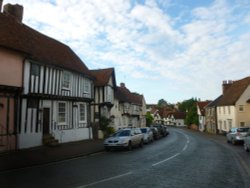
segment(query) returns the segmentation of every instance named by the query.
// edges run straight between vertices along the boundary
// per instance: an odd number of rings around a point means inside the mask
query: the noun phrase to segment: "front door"
[[[43,134],[48,134],[50,130],[49,131],[50,123],[50,108],[43,108]]]

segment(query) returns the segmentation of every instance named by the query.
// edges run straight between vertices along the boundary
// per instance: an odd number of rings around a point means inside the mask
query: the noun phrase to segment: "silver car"
[[[141,132],[142,132],[144,136],[143,139],[144,143],[147,144],[154,141],[152,140],[154,139],[153,136],[153,134],[152,130],[148,127],[143,127],[145,128],[141,128]]]
[[[229,143],[236,144],[241,142],[242,144],[244,141],[244,137],[246,136],[250,129],[250,127],[242,127],[238,128],[231,128],[229,132],[228,132],[226,136],[227,136],[227,142]]]
[[[111,149],[114,149],[125,148],[129,150],[131,150],[133,146],[138,146],[142,147],[143,145],[143,135],[140,129],[138,128],[127,128],[119,130],[108,138],[104,140],[104,146],[107,152],[108,151]]]
[[[249,152],[250,150],[250,132],[248,132],[245,137],[244,140],[244,148],[246,152]]]

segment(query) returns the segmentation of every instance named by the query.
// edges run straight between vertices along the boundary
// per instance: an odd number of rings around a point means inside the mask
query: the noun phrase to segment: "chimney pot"
[[[120,83],[120,87],[125,88],[125,83]]]
[[[223,81],[222,86],[222,91],[224,95],[225,93],[228,89],[233,83],[233,81],[231,80],[227,80],[229,81]]]
[[[23,7],[22,5],[14,4],[16,5],[9,4],[5,4],[7,5],[4,5],[3,13],[10,16],[14,17],[18,22],[22,22],[23,16]]]

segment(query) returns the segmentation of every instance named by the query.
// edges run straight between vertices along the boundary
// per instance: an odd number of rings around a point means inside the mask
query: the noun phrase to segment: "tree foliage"
[[[160,99],[157,104],[157,107],[167,107],[168,105],[167,101],[163,99]]]
[[[188,113],[186,114],[185,123],[188,126],[192,124],[194,124],[198,125],[198,119],[197,108],[196,103],[197,105],[197,99],[193,98],[186,100],[181,103],[179,103],[178,107],[180,111]]]
[[[146,115],[146,126],[150,126],[152,123],[154,118],[153,117],[150,112],[147,112]]]

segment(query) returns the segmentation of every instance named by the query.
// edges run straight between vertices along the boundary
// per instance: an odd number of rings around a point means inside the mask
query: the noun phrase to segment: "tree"
[[[157,104],[157,107],[167,107],[168,105],[167,101],[163,99],[160,99]]]
[[[178,107],[180,111],[188,113],[186,114],[185,123],[188,127],[189,126],[192,124],[194,124],[198,125],[199,121],[198,123],[197,105],[196,107],[197,101],[197,99],[193,98],[191,98],[191,99],[183,101],[184,102],[180,103]]]
[[[152,123],[154,118],[153,117],[150,112],[147,112],[146,115],[146,126],[150,126]]]
[[[188,111],[186,115],[185,122],[186,125],[189,126],[192,124],[194,124],[198,125],[199,121],[198,123],[198,119],[197,108],[195,104],[188,110]]]
[[[110,136],[109,135],[114,133],[114,129],[113,127],[109,127],[109,123],[112,121],[104,116],[103,115],[100,119],[100,128],[103,132],[104,133],[104,137]]]

